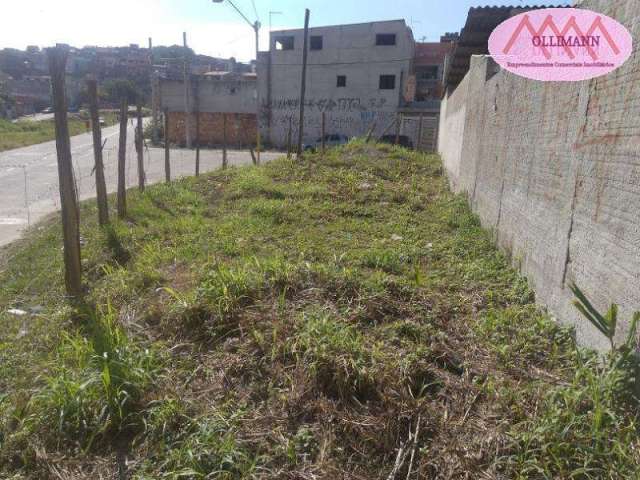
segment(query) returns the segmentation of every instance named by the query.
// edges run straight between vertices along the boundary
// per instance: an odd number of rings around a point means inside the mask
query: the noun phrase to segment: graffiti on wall
[[[389,122],[395,119],[395,106],[384,97],[365,97],[317,98],[311,97],[305,100],[304,135],[305,141],[313,141],[321,136],[322,128],[322,114],[325,113],[325,133],[346,135],[350,137],[364,135],[371,127],[375,125],[375,134],[381,134]],[[290,121],[294,136],[299,128],[299,113],[300,103],[299,99],[291,97],[280,97],[263,103],[263,108],[271,114],[271,122],[270,138],[273,144],[283,146],[286,142]]]
[[[384,98],[372,98],[364,100],[357,97],[344,97],[342,98],[321,98],[317,99],[311,98],[305,100],[304,106],[311,111],[326,112],[331,112],[335,111],[344,112],[357,112],[381,109],[386,105],[387,100]],[[287,110],[297,110],[300,106],[300,100],[296,98],[280,98],[271,101],[268,107],[276,111]]]

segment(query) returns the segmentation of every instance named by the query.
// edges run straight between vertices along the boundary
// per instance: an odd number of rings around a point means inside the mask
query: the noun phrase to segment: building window
[[[323,37],[321,36],[310,36],[310,50],[322,50],[323,48]]]
[[[419,67],[418,76],[419,80],[438,80],[438,66],[427,66],[425,67]]]
[[[344,75],[338,75],[337,78],[337,87],[346,87],[346,76]]]
[[[396,76],[394,75],[380,75],[379,80],[379,89],[382,90],[394,90],[395,88],[395,82]]]
[[[294,37],[292,36],[283,36],[281,37],[277,37],[275,40],[276,46],[276,50],[282,51],[287,50],[293,50],[294,48]]]
[[[379,46],[392,46],[396,45],[396,34],[377,34],[376,37],[376,45]]]

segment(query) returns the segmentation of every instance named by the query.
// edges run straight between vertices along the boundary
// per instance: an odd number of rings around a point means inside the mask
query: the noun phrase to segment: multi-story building
[[[416,81],[415,101],[431,103],[439,108],[439,104],[443,94],[443,83],[445,63],[447,56],[452,52],[454,44],[450,42],[434,42],[432,43],[417,43],[414,66]]]
[[[393,124],[400,106],[413,99],[410,84],[415,47],[412,33],[403,19],[347,25],[310,28],[305,102],[304,142],[315,141],[321,134],[322,113],[326,113],[326,134],[337,133],[349,136],[363,135],[373,127],[375,134],[380,135]],[[304,30],[297,29],[271,32],[269,52],[260,52],[257,68],[260,105],[260,128],[266,142],[274,146],[282,147],[286,146],[290,121],[294,137],[298,131],[300,94]]]

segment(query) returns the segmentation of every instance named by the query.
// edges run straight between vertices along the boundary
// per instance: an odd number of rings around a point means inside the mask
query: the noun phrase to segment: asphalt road
[[[0,153],[0,245],[6,244],[20,237],[25,228],[47,215],[60,209],[56,150],[55,141],[7,151]],[[95,198],[95,178],[93,174],[94,159],[91,133],[71,137],[71,148],[74,168],[80,199]],[[117,187],[117,154],[119,135],[119,126],[103,128],[103,140],[107,140],[104,151],[105,173],[108,191],[115,192]],[[164,149],[151,148],[144,154],[147,183],[155,183],[164,180]],[[172,178],[194,175],[195,152],[187,150],[171,150]],[[137,186],[137,159],[133,139],[134,129],[130,125],[127,136],[127,187]],[[220,167],[222,163],[222,152],[218,150],[201,150],[201,172],[211,171]],[[228,165],[251,164],[250,152],[228,150]],[[283,155],[275,152],[262,152],[261,161],[268,161]]]

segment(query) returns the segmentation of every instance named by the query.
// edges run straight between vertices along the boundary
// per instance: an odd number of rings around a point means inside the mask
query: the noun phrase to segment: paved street
[[[55,141],[0,153],[0,245],[6,244],[19,237],[23,230],[49,213],[59,210],[60,204],[58,186],[57,160]],[[95,198],[95,179],[93,172],[94,159],[91,133],[72,137],[71,144],[73,162],[80,199]],[[103,129],[103,140],[107,140],[104,152],[105,171],[108,191],[116,192],[117,169],[118,125]],[[145,167],[148,183],[164,181],[164,153],[162,149],[151,148],[145,154]],[[195,151],[173,150],[171,160],[173,178],[190,175],[194,173]],[[133,137],[134,129],[130,126],[127,137],[127,183],[129,187],[137,185],[137,163]],[[201,172],[210,171],[220,167],[222,162],[222,152],[218,150],[201,150]],[[251,164],[251,157],[248,151],[239,151],[229,150],[228,155],[229,165]],[[268,152],[262,154],[262,161],[269,161],[282,155],[280,153]]]

